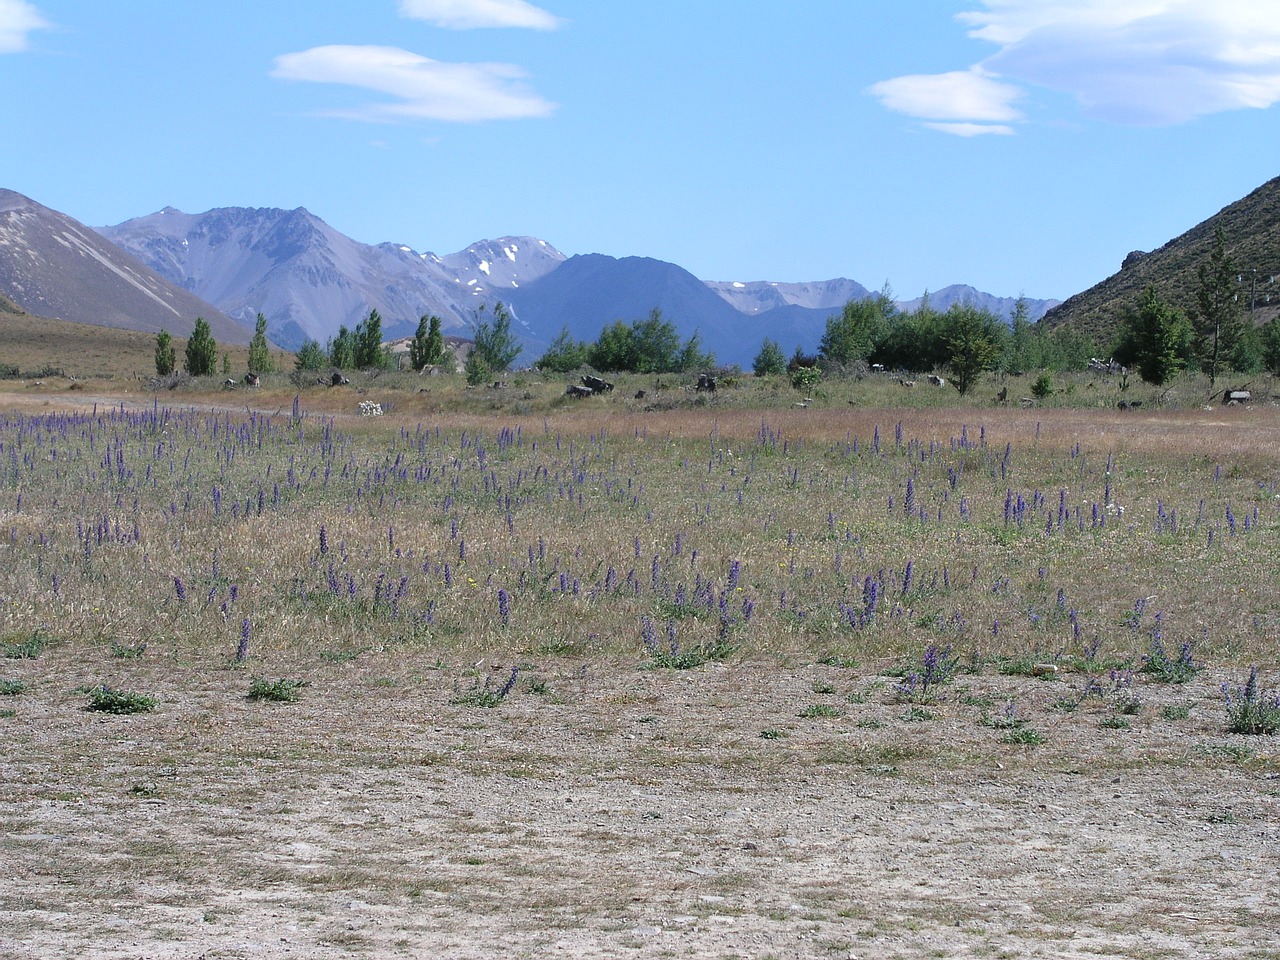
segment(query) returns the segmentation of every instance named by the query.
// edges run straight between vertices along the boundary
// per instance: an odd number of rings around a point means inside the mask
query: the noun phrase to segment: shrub
[[[280,678],[272,682],[260,677],[251,678],[247,699],[254,701],[287,702],[295,702],[300,699],[300,690],[307,685],[307,681]]]
[[[1251,735],[1270,734],[1280,731],[1280,695],[1273,691],[1266,693],[1260,691],[1258,685],[1258,669],[1254,667],[1244,685],[1232,688],[1230,684],[1223,683],[1222,690],[1228,717],[1228,730],[1232,733]]]
[[[155,698],[143,694],[113,689],[104,684],[90,690],[87,710],[122,715],[148,712],[154,709],[157,703]]]
[[[510,674],[500,687],[492,687],[492,676],[487,676],[483,685],[476,687],[459,697],[455,702],[464,705],[491,708],[500,705],[514,689],[519,672],[519,666],[513,666]]]
[[[803,718],[834,718],[842,716],[842,711],[833,705],[827,704],[812,704],[800,712],[799,716]]]
[[[1160,638],[1152,637],[1150,652],[1143,656],[1140,671],[1160,682],[1181,684],[1193,679],[1202,670],[1202,665],[1194,660],[1191,643],[1184,641],[1176,658],[1170,657]]]
[[[1046,399],[1054,393],[1053,379],[1050,373],[1044,371],[1033,384],[1031,388],[1032,395],[1038,400],[1042,401]]]
[[[14,637],[3,642],[0,646],[3,652],[3,656],[8,659],[37,659],[49,643],[49,636],[44,630],[38,630],[23,638]]]
[[[1034,729],[1025,727],[1010,730],[1001,738],[1001,742],[1008,744],[1025,745],[1035,746],[1043,744],[1046,740],[1045,735]]]

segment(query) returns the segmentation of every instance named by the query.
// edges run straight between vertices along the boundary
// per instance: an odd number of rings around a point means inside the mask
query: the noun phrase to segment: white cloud
[[[400,0],[400,11],[402,16],[423,20],[444,28],[457,29],[512,27],[542,30],[555,30],[561,21],[550,13],[523,0]]]
[[[279,56],[272,74],[276,78],[353,86],[391,95],[398,102],[371,104],[353,111],[333,111],[333,115],[362,120],[385,121],[425,119],[464,122],[549,116],[556,107],[520,82],[526,73],[518,66],[496,63],[443,63],[394,47],[333,45]]]
[[[1020,119],[1020,114],[1011,104],[1023,95],[1021,88],[996,80],[978,67],[969,70],[929,75],[909,75],[877,83],[870,89],[890,109],[918,118],[931,120],[1004,122]]]
[[[1007,125],[985,124],[966,122],[956,123],[926,122],[921,125],[928,128],[966,138],[984,135],[995,135],[1012,136],[1015,132],[1013,127]]]
[[[0,53],[19,52],[28,48],[28,32],[50,26],[40,15],[38,10],[25,0],[0,0]]]
[[[970,69],[1006,86],[1040,87],[1072,95],[1087,115],[1115,123],[1138,125],[1167,125],[1226,110],[1268,107],[1280,101],[1280,17],[1271,4],[1250,0],[978,0],[984,8],[957,15],[973,38],[998,45],[999,50]],[[929,103],[922,97],[900,101],[885,94],[900,93],[899,82],[910,81],[906,90],[925,88],[920,77],[888,80],[871,88],[887,107],[927,120],[990,121],[981,104],[970,116],[957,116],[955,112],[931,114],[909,107]],[[953,105],[962,106],[965,99],[957,94]],[[958,74],[937,74],[937,81]]]

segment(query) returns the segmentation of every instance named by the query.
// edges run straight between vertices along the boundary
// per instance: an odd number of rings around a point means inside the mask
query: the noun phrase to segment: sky
[[[569,255],[645,256],[677,263],[704,280],[801,282],[847,277],[905,299],[958,282],[1001,296],[1065,298],[1115,273],[1127,252],[1154,249],[1280,174],[1280,15],[1276,0],[652,0],[270,0],[176,3],[171,0],[0,0],[0,184],[90,225],[111,225],[170,206],[192,214],[222,206],[305,208],[362,243],[394,242],[441,254],[501,236],[538,236]]]

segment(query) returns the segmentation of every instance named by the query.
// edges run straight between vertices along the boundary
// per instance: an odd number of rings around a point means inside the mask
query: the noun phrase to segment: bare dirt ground
[[[727,662],[679,672],[571,657],[541,659],[497,708],[457,702],[477,681],[460,667],[433,667],[424,655],[367,654],[347,664],[315,660],[297,704],[248,702],[248,671],[178,661],[161,651],[127,662],[90,647],[58,646],[34,661],[0,661],[0,675],[23,679],[25,692],[2,699],[3,783],[0,799],[0,956],[7,958],[558,957],[1130,957],[1280,958],[1280,771],[1274,737],[1228,737],[1217,685],[1228,675],[1208,671],[1188,686],[1138,684],[1142,707],[1127,729],[1099,726],[1117,712],[1109,699],[1078,699],[1084,677],[960,676],[916,719],[874,668]],[[159,697],[154,713],[118,717],[86,712],[83,687],[104,681]],[[1013,699],[1043,745],[1010,744],[982,721]],[[840,716],[801,717],[812,704],[830,705]],[[1164,707],[1190,707],[1186,718],[1167,717]]]

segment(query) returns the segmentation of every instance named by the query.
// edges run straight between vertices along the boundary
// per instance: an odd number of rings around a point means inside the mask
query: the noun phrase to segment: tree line
[[[776,375],[790,371],[799,386],[807,386],[824,373],[875,365],[907,372],[948,370],[958,391],[967,393],[982,372],[997,369],[1006,371],[1083,369],[1096,349],[1091,340],[1069,330],[1048,330],[1031,321],[1025,300],[1019,299],[1008,324],[990,311],[968,304],[954,304],[945,311],[934,310],[926,293],[916,311],[899,310],[887,289],[872,297],[847,302],[840,314],[829,317],[816,354],[806,355],[799,346],[788,362],[778,342],[766,338],[752,365],[755,375]]]
[[[190,376],[207,376],[215,373],[218,358],[217,343],[212,334],[210,326],[202,317],[197,317],[192,334],[187,341],[184,353],[184,369]],[[255,331],[250,343],[247,363],[248,373],[256,375],[275,371],[275,364],[270,353],[270,346],[266,336],[266,317],[261,313],[257,313]],[[155,345],[154,362],[157,376],[164,377],[175,372],[177,364],[177,351],[172,335],[163,329],[158,332]],[[228,354],[223,353],[223,373],[228,375],[230,363]]]
[[[715,356],[703,348],[700,333],[696,332],[682,343],[675,325],[663,318],[661,310],[655,307],[647,318],[630,322],[619,320],[603,328],[597,340],[591,343],[575,340],[566,326],[533,366],[548,372],[566,373],[587,365],[601,372],[669,373],[704,369],[715,365]]]

